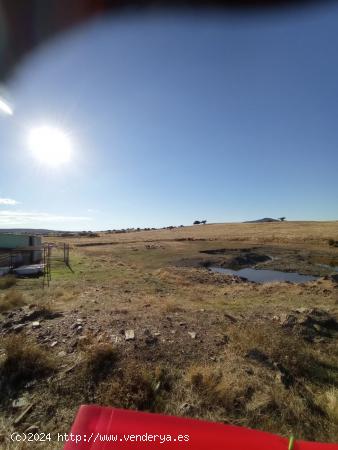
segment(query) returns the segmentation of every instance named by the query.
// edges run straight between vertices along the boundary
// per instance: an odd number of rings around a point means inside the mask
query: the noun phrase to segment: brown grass
[[[98,381],[103,379],[109,375],[116,366],[119,356],[118,352],[112,345],[108,344],[97,344],[89,347],[86,353],[85,358],[83,362],[83,375],[85,379],[92,382],[96,384]]]
[[[230,340],[230,348],[238,354],[259,363],[264,366],[268,367],[270,366],[282,372],[286,384],[293,384],[296,382],[310,382],[322,384],[331,382],[328,370],[328,366],[314,350],[309,343],[305,342],[301,336],[294,331],[283,329],[277,324],[266,322],[258,322],[256,323],[246,323],[239,326],[235,326],[229,329],[228,333]]]
[[[171,390],[173,382],[172,376],[169,370],[163,367],[151,368],[140,366],[134,362],[122,370],[113,378],[101,385],[97,394],[100,403],[110,406],[156,412],[162,412],[165,408],[166,399]]]
[[[10,287],[14,286],[17,282],[17,278],[13,275],[8,275],[0,277],[0,289],[7,289]]]
[[[23,306],[25,303],[24,297],[23,293],[13,289],[10,289],[0,300],[0,312],[4,312],[9,310]]]
[[[42,378],[51,373],[55,368],[54,362],[50,355],[42,348],[38,345],[27,340],[23,335],[7,337],[3,342],[3,346],[5,350],[5,358],[0,367],[1,393],[9,395],[18,391],[28,382],[34,380]]]

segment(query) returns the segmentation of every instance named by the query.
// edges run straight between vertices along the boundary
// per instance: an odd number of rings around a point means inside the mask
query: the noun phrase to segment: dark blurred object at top
[[[282,11],[288,8],[300,7],[304,8],[315,5],[323,5],[324,0],[318,1],[305,0],[301,1],[263,0],[258,1],[250,0],[207,1],[197,0],[192,1],[158,0],[124,0],[4,0],[0,0],[0,80],[10,75],[15,65],[25,54],[48,38],[77,25],[95,16],[109,13],[117,14],[125,10],[140,11],[147,9],[158,10],[169,8],[185,11],[189,8],[220,8],[242,13],[263,13],[269,10],[278,8]]]

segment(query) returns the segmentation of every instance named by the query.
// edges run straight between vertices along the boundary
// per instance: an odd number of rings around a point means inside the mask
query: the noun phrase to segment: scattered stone
[[[28,402],[26,398],[24,397],[19,397],[19,398],[13,401],[12,403],[12,407],[15,408],[19,408],[26,407],[28,404]]]
[[[82,325],[78,325],[76,329],[76,333],[78,333],[82,332],[83,328]]]
[[[39,321],[33,321],[32,324],[32,328],[39,328],[41,326]]]
[[[297,318],[293,315],[285,314],[287,313],[282,313],[280,316],[279,320],[280,324],[284,327],[288,327],[293,325],[297,322]]]
[[[58,353],[58,357],[62,358],[66,356],[66,352],[65,351],[61,351]]]
[[[52,348],[56,346],[58,343],[58,341],[54,341],[50,344],[50,348],[51,346]]]
[[[185,322],[181,322],[180,321],[179,326],[183,326],[182,327],[187,325],[187,323]]]
[[[193,339],[195,339],[197,334],[195,333],[197,332],[188,332],[189,336]]]
[[[304,307],[299,307],[301,308],[297,308],[293,310],[294,312],[302,314],[306,313],[308,310],[308,309]]]
[[[155,332],[154,335],[156,337],[160,336],[162,334],[159,332]]]
[[[134,330],[130,329],[131,330],[126,330],[125,333],[125,339],[126,341],[133,340],[135,339],[135,335]]]

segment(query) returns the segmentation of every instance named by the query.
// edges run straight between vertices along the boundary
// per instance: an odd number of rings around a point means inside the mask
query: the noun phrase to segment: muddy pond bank
[[[331,275],[336,272],[336,267],[338,264],[338,257],[330,253],[275,247],[256,247],[236,248],[208,248],[200,250],[198,256],[191,258],[185,258],[176,262],[175,266],[193,267],[224,269],[233,271],[228,273],[244,277],[245,276],[237,272],[245,269],[253,269],[269,271],[273,271],[298,274],[300,276],[304,276],[319,277]],[[278,279],[284,277],[279,274],[275,274]],[[290,278],[286,275],[285,280]],[[224,273],[223,269],[218,271]],[[297,274],[293,277],[297,278]]]

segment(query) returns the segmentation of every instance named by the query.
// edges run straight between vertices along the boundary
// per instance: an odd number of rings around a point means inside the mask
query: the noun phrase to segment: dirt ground
[[[310,440],[338,442],[338,248],[331,243],[338,240],[338,222],[286,222],[253,224],[214,224],[180,228],[122,233],[101,233],[99,237],[44,238],[49,242],[71,244],[71,271],[55,258],[52,264],[52,280],[49,287],[42,289],[42,279],[18,279],[6,286],[0,284],[0,384],[2,394],[0,402],[0,437],[3,448],[23,448],[8,441],[9,431],[32,429],[47,433],[68,432],[80,403],[94,403],[185,416],[241,425]],[[209,265],[234,268],[251,267],[279,270],[317,276],[315,281],[299,284],[286,283],[252,283],[238,277],[209,272]],[[17,418],[30,406],[28,412],[16,423]],[[54,441],[49,448],[62,448]]]

